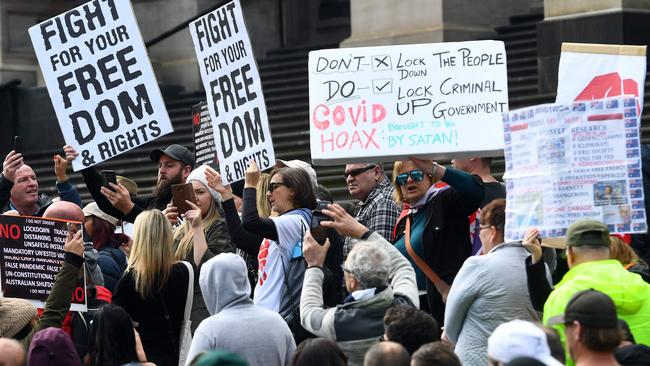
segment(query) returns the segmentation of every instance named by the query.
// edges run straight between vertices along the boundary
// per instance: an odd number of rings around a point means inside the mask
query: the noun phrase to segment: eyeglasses
[[[365,167],[356,169],[346,172],[344,172],[344,176],[346,180],[350,176],[355,177],[360,174],[370,170],[374,168],[376,166],[374,165],[370,165]]]
[[[409,176],[411,177],[413,181],[418,182],[422,181],[424,178],[425,173],[421,170],[414,170],[412,171],[400,174],[396,176],[395,180],[398,185],[404,185],[407,183]]]
[[[280,186],[286,186],[286,184],[281,182],[271,182],[273,183],[269,183],[268,188],[268,192],[273,193],[275,189],[276,189]]]
[[[342,271],[350,273],[350,274],[354,274],[350,269],[346,268],[344,264],[341,264],[341,267]]]
[[[479,226],[479,230],[481,230],[489,228],[493,226],[494,225],[481,225],[483,226]]]

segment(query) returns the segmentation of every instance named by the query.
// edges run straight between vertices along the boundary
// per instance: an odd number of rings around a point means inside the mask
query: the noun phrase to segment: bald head
[[[84,222],[84,215],[82,209],[77,205],[71,202],[63,201],[59,201],[51,204],[45,211],[43,215],[44,218],[56,219],[74,221]]]
[[[0,365],[7,366],[24,366],[26,363],[26,359],[25,352],[20,343],[14,339],[4,338],[0,338]]]
[[[410,356],[406,349],[401,344],[394,342],[386,341],[377,343],[370,348],[365,355],[364,360],[364,366],[375,366],[386,365],[405,366],[409,366],[410,360]]]

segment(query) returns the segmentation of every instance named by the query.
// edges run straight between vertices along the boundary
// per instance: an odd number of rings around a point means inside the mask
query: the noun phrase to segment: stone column
[[[544,7],[545,20],[537,25],[538,63],[538,73],[541,93],[554,93],[557,88],[557,75],[562,42],[594,43],[636,45],[647,45],[650,40],[650,0],[544,0]]]
[[[535,0],[522,0],[516,1],[498,0],[351,0],[351,36],[342,42],[339,46],[346,47],[422,43],[469,40],[483,38],[489,38],[495,35],[494,27],[507,25],[509,15],[528,12],[531,4]]]

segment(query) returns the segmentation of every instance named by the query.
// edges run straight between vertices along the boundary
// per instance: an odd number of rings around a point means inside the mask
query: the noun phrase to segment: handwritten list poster
[[[508,111],[506,56],[503,42],[497,41],[473,41],[467,42],[321,50],[309,53],[310,127],[311,156],[314,163],[328,165],[361,161],[392,161],[411,155],[432,158],[470,156],[502,155],[503,141],[502,113]]]

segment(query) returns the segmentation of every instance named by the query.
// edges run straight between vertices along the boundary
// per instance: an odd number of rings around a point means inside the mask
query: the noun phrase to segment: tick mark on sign
[[[392,79],[375,79],[372,81],[373,87],[373,93],[376,94],[381,94],[392,93]]]
[[[392,65],[390,55],[377,55],[372,57],[373,61],[372,64],[374,72],[375,71],[379,71],[390,70],[392,69]]]

